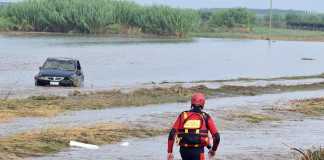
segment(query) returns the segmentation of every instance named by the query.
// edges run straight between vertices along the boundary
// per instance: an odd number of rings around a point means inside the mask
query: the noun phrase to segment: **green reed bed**
[[[134,30],[138,33],[145,33],[161,35],[183,36],[187,33],[191,31],[199,25],[200,20],[198,12],[190,9],[185,9],[173,8],[165,6],[142,6],[133,2],[114,0],[94,0],[90,1],[78,0],[29,0],[21,2],[14,3],[4,7],[0,8],[0,15],[1,19],[8,19],[15,25],[7,26],[9,30],[24,31],[51,32],[59,32],[98,33],[108,33],[112,32],[123,33],[128,33]]]

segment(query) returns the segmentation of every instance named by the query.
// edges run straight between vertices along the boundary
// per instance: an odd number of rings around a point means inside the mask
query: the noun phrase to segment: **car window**
[[[52,60],[48,60],[44,63],[43,68],[46,69],[58,69],[62,70],[73,71],[75,70],[75,66],[73,61],[68,61]]]

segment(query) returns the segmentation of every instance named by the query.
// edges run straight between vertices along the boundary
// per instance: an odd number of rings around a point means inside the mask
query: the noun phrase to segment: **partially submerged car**
[[[79,60],[68,58],[47,58],[44,64],[40,67],[39,68],[39,72],[35,77],[35,85],[38,86],[70,86],[79,87],[83,85],[84,77],[84,75]]]

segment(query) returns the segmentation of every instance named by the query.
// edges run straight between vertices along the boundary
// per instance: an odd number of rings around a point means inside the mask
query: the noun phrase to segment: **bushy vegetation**
[[[236,8],[232,9],[228,9],[216,12],[212,14],[209,20],[209,23],[211,27],[223,27],[232,28],[236,27],[243,28],[251,28],[253,24],[254,25],[256,18],[256,14],[247,10],[248,9],[242,8]]]
[[[90,1],[78,0],[30,0],[12,4],[2,8],[0,12],[2,16],[11,20],[16,25],[10,28],[18,31],[63,32],[99,33],[108,32],[113,27],[119,26],[118,28],[120,32],[124,30],[134,29],[148,33],[163,35],[173,35],[182,36],[191,31],[199,24],[199,16],[197,12],[189,9],[180,9],[163,6],[142,6],[129,1],[109,0],[94,0]]]
[[[231,9],[217,9],[201,10],[199,11],[202,22],[202,27],[206,31],[219,31],[219,28],[231,29],[244,28],[249,29],[248,31],[255,27],[268,27],[270,19],[268,15],[266,10],[260,13],[260,11],[253,10],[241,8],[235,8]],[[303,12],[301,11],[278,11],[274,10],[272,17],[272,28],[279,28],[309,30],[313,30],[324,31],[324,14]]]
[[[174,8],[160,5],[150,6],[143,6],[127,0],[94,0],[90,1],[78,0],[27,0],[20,2],[11,4],[0,7],[0,31],[9,31],[7,30],[22,31],[53,32],[61,32],[66,33],[70,32],[83,33],[112,33],[137,34],[146,33],[158,35],[171,35],[179,37],[184,37],[188,32],[212,33],[224,33],[229,31],[232,33],[254,33],[257,28],[268,27],[269,23],[269,16],[266,10],[262,12],[243,8],[221,9],[209,9],[199,10]],[[272,24],[274,28],[317,30],[324,31],[324,15],[293,11],[274,11],[272,18]]]
[[[10,27],[11,29],[14,25],[12,21],[6,18],[0,17],[0,31],[5,31],[10,30]]]

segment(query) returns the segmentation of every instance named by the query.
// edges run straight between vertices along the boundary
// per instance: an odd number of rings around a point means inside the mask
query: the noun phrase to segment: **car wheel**
[[[77,80],[73,82],[73,86],[76,87],[81,87],[81,83],[80,80]]]

